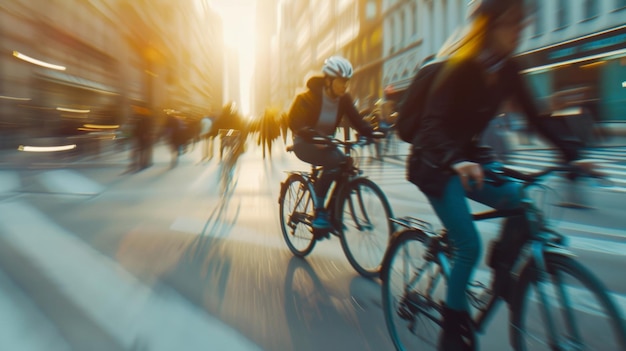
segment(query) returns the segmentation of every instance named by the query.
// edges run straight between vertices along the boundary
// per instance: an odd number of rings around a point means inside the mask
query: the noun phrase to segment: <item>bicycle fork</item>
[[[356,188],[356,189],[348,194],[348,200],[351,216],[359,231],[362,231],[366,229],[371,230],[373,226],[372,226],[370,218],[365,210],[365,206],[361,192],[360,188]],[[352,195],[355,195],[356,199],[356,206],[355,204]],[[360,216],[365,220],[360,220]],[[357,205],[359,211],[356,210]]]

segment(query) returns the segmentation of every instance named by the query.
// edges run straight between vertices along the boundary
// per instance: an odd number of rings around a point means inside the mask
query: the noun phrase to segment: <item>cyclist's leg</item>
[[[496,293],[508,299],[509,295],[505,288],[509,287],[508,274],[520,251],[524,244],[528,240],[530,233],[529,224],[525,215],[521,214],[520,215],[507,218],[502,226],[500,236],[492,243],[494,246],[490,251],[489,264],[495,271],[495,276],[496,280],[493,285]],[[498,209],[516,209],[522,206],[522,200],[524,196],[521,184],[514,182],[507,182],[496,186],[486,181],[481,189],[475,189],[467,194],[469,198],[493,208]],[[497,161],[483,166],[486,168],[496,168],[501,166]]]
[[[467,349],[475,342],[469,321],[469,307],[466,295],[466,289],[470,278],[478,261],[481,249],[481,243],[466,197],[466,193],[458,176],[450,177],[441,197],[428,197],[430,203],[447,230],[450,241],[454,248],[454,259],[448,282],[448,289],[446,293],[446,305],[443,312],[443,333],[440,339],[440,349]]]
[[[299,159],[306,162],[323,167],[323,171],[315,184],[316,202],[316,217],[318,214],[325,219],[314,220],[314,227],[330,227],[328,222],[327,215],[323,210],[327,192],[333,180],[335,180],[341,171],[341,165],[345,163],[346,157],[338,148],[331,146],[326,146],[309,143],[299,138],[294,141],[294,152]]]
[[[477,230],[466,198],[466,194],[459,177],[455,176],[450,178],[441,197],[434,197],[428,196],[430,203],[446,229],[451,243],[454,247],[454,263],[448,283],[448,290],[446,300],[447,307],[457,310],[468,310],[469,306],[467,301],[465,292],[468,282],[480,255],[481,247],[480,237]]]
[[[474,188],[473,190],[468,192],[467,197],[471,199],[496,209],[513,209],[520,208],[524,194],[521,184],[512,181],[502,184],[494,185],[488,182],[484,183],[481,189]],[[502,166],[500,162],[495,162],[483,165],[484,169],[496,169]]]
[[[309,143],[297,137],[294,143],[294,152],[298,158],[305,162],[315,165],[323,167],[323,171],[316,184],[315,188],[317,196],[324,197],[330,186],[333,180],[335,180],[341,170],[341,165],[346,162],[346,157],[337,147],[331,146],[320,145]]]

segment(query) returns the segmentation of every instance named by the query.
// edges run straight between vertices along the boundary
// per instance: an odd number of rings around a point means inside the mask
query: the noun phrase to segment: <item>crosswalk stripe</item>
[[[3,193],[13,191],[19,189],[21,182],[18,174],[14,171],[0,171],[0,193]]]
[[[82,195],[96,195],[102,192],[104,188],[102,185],[88,178],[73,170],[55,170],[44,172],[38,175],[40,182],[46,187],[48,191],[55,193],[64,193]]]
[[[19,202],[0,203],[0,228],[3,240],[10,240],[11,244],[24,255],[65,295],[79,307],[95,322],[128,350],[139,344],[148,345],[150,350],[170,350],[182,348],[186,350],[205,350],[209,348],[219,350],[260,350],[258,347],[231,328],[190,303],[172,290],[164,288],[157,293],[127,272],[114,261],[98,252],[30,206]]]

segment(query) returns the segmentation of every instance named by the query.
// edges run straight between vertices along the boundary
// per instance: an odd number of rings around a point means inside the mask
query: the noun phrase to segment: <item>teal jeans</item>
[[[453,176],[448,182],[441,197],[427,197],[437,215],[448,232],[448,236],[455,252],[447,289],[446,303],[449,308],[456,310],[469,310],[468,302],[465,293],[469,281],[477,264],[482,250],[481,239],[474,222],[467,198],[496,209],[515,209],[521,207],[522,193],[521,185],[515,182],[506,182],[502,184],[495,185],[486,181],[480,190],[474,187],[470,192],[465,190],[458,176]],[[502,165],[497,162],[482,165],[486,169],[496,169]]]

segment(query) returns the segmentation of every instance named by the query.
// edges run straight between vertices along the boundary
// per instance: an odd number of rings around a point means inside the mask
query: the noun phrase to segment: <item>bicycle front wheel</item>
[[[387,328],[396,350],[401,351],[415,350],[436,351],[442,321],[441,308],[439,301],[443,301],[446,288],[445,280],[440,266],[435,262],[431,260],[431,256],[428,252],[429,238],[425,233],[414,230],[405,230],[395,235],[390,246],[381,272],[383,308]]]
[[[280,213],[280,219],[283,236],[289,248],[294,255],[301,257],[308,255],[313,249],[316,242],[314,238],[311,222],[314,216],[314,206],[312,194],[314,194],[314,190],[312,184],[299,174],[292,174],[283,182],[279,199]]]
[[[391,235],[393,231],[393,223],[389,220],[392,216],[391,208],[382,190],[373,182],[366,178],[359,178],[349,183],[340,203],[342,210],[340,214],[341,232],[340,239],[343,250],[352,267],[362,276],[370,278],[377,277],[380,271],[380,267]]]
[[[607,350],[626,351],[626,339],[624,323],[619,311],[603,284],[590,272],[571,257],[552,253],[545,253],[546,274],[544,280],[532,262],[520,277],[518,295],[513,302],[512,329],[514,348],[519,351],[534,350]]]

